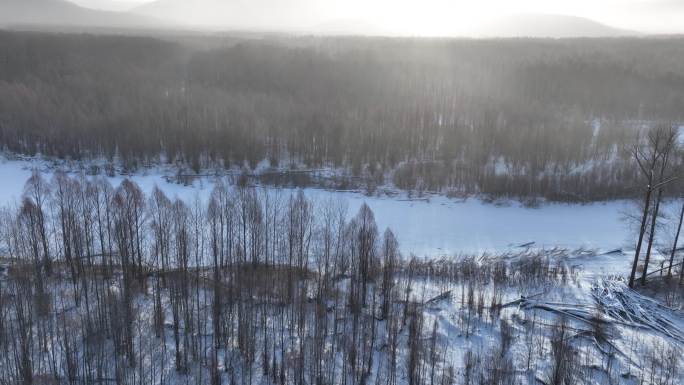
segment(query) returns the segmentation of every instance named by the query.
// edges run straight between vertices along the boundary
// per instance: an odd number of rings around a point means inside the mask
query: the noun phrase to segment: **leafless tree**
[[[650,212],[653,192],[657,192],[655,208],[651,214],[651,232],[641,280],[642,285],[645,284],[645,278],[647,274],[650,253],[655,233],[655,226],[663,188],[677,178],[668,174],[669,158],[675,144],[676,132],[671,125],[667,126],[660,125],[648,132],[645,144],[637,143],[632,150],[632,155],[637,163],[642,174],[645,185],[644,192],[644,201],[636,248],[628,286],[633,287],[644,237],[647,231],[647,220]]]

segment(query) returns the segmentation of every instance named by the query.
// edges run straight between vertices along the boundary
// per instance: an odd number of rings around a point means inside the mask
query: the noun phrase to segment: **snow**
[[[554,263],[560,261],[573,271],[567,281],[557,280],[540,286],[508,286],[501,288],[504,303],[517,303],[504,309],[502,315],[515,331],[516,337],[511,348],[514,367],[523,374],[526,344],[525,333],[531,318],[550,326],[558,314],[572,315],[570,324],[577,330],[591,330],[591,325],[587,321],[594,315],[599,304],[605,309],[605,317],[615,331],[609,341],[620,351],[613,375],[631,374],[633,364],[648,370],[647,352],[661,340],[680,347],[683,336],[674,330],[681,330],[684,323],[681,312],[674,312],[625,287],[624,282],[610,278],[616,275],[626,276],[631,266],[632,252],[628,238],[630,231],[622,219],[630,204],[624,201],[588,204],[543,204],[537,208],[530,208],[511,202],[506,205],[489,204],[476,199],[458,200],[440,196],[428,196],[424,199],[409,199],[405,196],[391,197],[368,196],[355,192],[331,191],[312,188],[304,190],[307,196],[320,204],[332,199],[346,201],[350,217],[355,214],[363,203],[367,203],[374,212],[380,229],[391,228],[399,240],[403,253],[434,257],[446,255],[497,253],[518,258],[544,252]],[[448,291],[452,294],[431,302],[425,308],[425,328],[423,337],[427,339],[434,321],[439,325],[438,337],[443,343],[446,361],[452,363],[459,371],[463,369],[463,357],[468,350],[484,353],[495,348],[500,340],[498,323],[486,316],[470,319],[470,313],[463,301],[463,294],[467,287],[465,282],[449,283],[418,278],[412,292],[413,299],[423,302]],[[10,159],[0,157],[0,205],[11,204],[20,198],[24,184],[33,169],[40,169],[49,178],[55,166],[47,161],[32,159]],[[129,177],[148,194],[156,184],[170,196],[186,200],[207,198],[213,187],[211,178],[199,178],[190,186],[170,182],[164,177],[174,175],[172,170],[153,168]],[[591,349],[584,349],[589,363],[602,368],[605,358]],[[535,364],[530,373],[539,377],[548,372],[548,359]],[[489,304],[496,288],[488,282],[476,288],[486,294],[485,304]],[[141,312],[140,325],[150,325],[151,310]],[[667,257],[654,249],[651,268]],[[125,176],[109,177],[112,185],[118,185]],[[678,207],[666,208],[670,217],[678,213]],[[549,337],[549,332],[540,325],[537,332]],[[607,378],[601,377],[593,383],[609,383]],[[152,307],[149,300],[139,304],[144,308]],[[166,370],[173,376],[173,369],[170,361]],[[346,290],[344,279],[339,284],[339,289]],[[256,187],[264,191],[276,191],[267,187]],[[283,189],[284,194],[292,193],[295,189]],[[592,343],[587,340],[578,340],[583,344]]]
[[[534,248],[562,247],[569,249],[585,248],[609,250],[621,248],[626,244],[628,231],[621,218],[629,203],[622,201],[588,204],[545,204],[538,208],[528,208],[514,202],[504,206],[485,203],[477,199],[458,200],[440,196],[430,196],[426,199],[412,200],[405,197],[368,196],[355,192],[332,191],[310,188],[305,190],[306,195],[316,202],[341,199],[347,203],[349,216],[355,215],[361,205],[366,202],[374,212],[379,229],[391,228],[399,240],[402,251],[405,255],[413,253],[418,256],[436,256],[520,250],[519,245],[534,242]],[[34,168],[40,170],[49,178],[55,168],[49,162],[35,159],[11,159],[0,157],[0,205],[12,204],[20,199],[24,184]],[[206,199],[214,186],[210,178],[200,178],[191,186],[168,182],[165,176],[174,176],[172,170],[150,169],[129,177],[148,194],[156,184],[171,197],[177,197],[188,201],[195,198]],[[111,183],[116,186],[123,180],[124,176],[109,177]],[[296,190],[282,189],[285,195]]]

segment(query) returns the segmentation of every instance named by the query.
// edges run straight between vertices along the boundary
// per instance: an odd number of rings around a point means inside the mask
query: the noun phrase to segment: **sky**
[[[512,14],[555,14],[585,17],[618,28],[651,33],[684,33],[684,0],[316,0],[308,11],[311,20],[351,20],[371,24],[387,30],[418,35],[437,35],[452,34],[467,31],[475,25]],[[82,5],[95,8],[120,10],[133,7],[152,0],[71,0]],[[298,0],[271,0],[280,4]],[[190,3],[200,0],[184,0]]]
[[[152,0],[68,0],[79,5],[90,8],[111,11],[127,11],[132,9],[147,2],[154,1]]]

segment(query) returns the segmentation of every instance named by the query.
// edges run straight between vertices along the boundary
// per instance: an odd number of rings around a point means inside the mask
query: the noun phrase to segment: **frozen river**
[[[338,198],[347,202],[350,215],[354,214],[365,201],[372,209],[381,230],[389,226],[397,236],[404,254],[413,253],[420,256],[448,255],[501,250],[532,242],[539,247],[561,246],[570,248],[583,247],[609,249],[621,247],[626,243],[628,232],[622,218],[628,204],[622,201],[584,205],[550,204],[535,208],[526,208],[514,203],[502,207],[471,199],[464,202],[443,197],[431,197],[426,201],[414,201],[389,197],[370,197],[357,193],[307,189],[305,194],[319,203],[331,198]],[[9,160],[0,158],[0,203],[9,204],[17,201],[33,167],[44,168],[41,162],[23,160]],[[199,181],[192,186],[184,186],[167,182],[159,171],[131,177],[148,193],[156,184],[170,195],[189,200],[198,195],[202,198],[206,197],[212,189],[212,183],[208,180]],[[122,177],[111,178],[114,185],[118,185]]]

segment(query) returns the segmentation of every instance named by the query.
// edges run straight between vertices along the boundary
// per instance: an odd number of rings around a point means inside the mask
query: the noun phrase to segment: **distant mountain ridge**
[[[398,35],[386,28],[369,21],[360,19],[340,19],[330,14],[324,3],[316,0],[158,0],[138,6],[127,12],[107,11],[83,7],[66,0],[0,0],[0,26],[22,25],[84,27],[164,29],[168,28],[261,31],[329,35],[333,34],[378,36],[387,35]],[[564,15],[542,14],[520,14],[497,18],[481,24],[470,30],[448,33],[444,36],[464,36],[486,38],[507,37],[556,38],[638,36],[637,32],[618,29],[586,18]],[[78,0],[83,4],[98,4],[96,0]]]
[[[128,0],[124,1],[118,0],[68,0],[74,3],[85,8],[100,10],[122,12],[126,12],[131,10],[145,3],[145,1],[141,0]]]
[[[375,24],[354,19],[335,19],[314,25],[309,32],[313,34],[330,35],[355,35],[355,34],[367,36],[386,36],[395,34],[390,31],[390,30],[376,26]]]
[[[587,18],[574,16],[551,14],[517,14],[491,20],[478,28],[474,33],[477,37],[516,37],[549,38],[596,37],[640,36],[640,32],[618,29]]]
[[[392,35],[387,28],[367,20],[359,19],[339,19],[319,2],[311,0],[196,0],[191,2],[184,0],[156,0],[133,9],[134,13],[168,20],[189,25],[201,25],[219,29],[250,29],[302,33],[327,34]],[[450,36],[495,37],[537,37],[550,38],[635,36],[637,32],[618,29],[587,18],[573,16],[549,14],[518,14],[493,19],[476,26],[471,30],[454,32]]]
[[[166,25],[158,20],[148,17],[129,13],[95,10],[82,7],[65,0],[1,0],[0,5],[0,26],[32,25],[47,26],[73,26],[98,27],[145,28],[154,28]]]
[[[200,26],[218,29],[254,29],[258,30],[287,31],[297,30],[304,26],[309,26],[320,21],[317,17],[324,9],[322,2],[315,0],[196,0],[191,2],[184,0],[157,0],[134,8],[131,12],[142,15],[168,20],[190,26]]]

